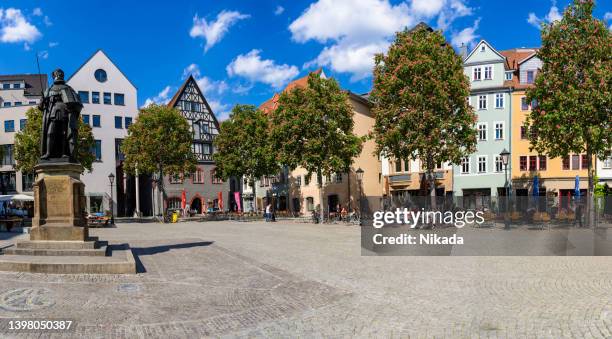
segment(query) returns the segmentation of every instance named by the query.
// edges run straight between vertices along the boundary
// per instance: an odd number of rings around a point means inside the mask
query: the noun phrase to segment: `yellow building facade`
[[[511,109],[511,164],[512,194],[518,197],[534,195],[534,177],[538,176],[538,196],[555,197],[565,197],[575,195],[575,177],[578,176],[581,195],[585,195],[588,184],[587,178],[588,174],[587,168],[588,164],[586,154],[572,154],[564,158],[551,158],[546,155],[539,154],[535,151],[530,151],[530,143],[528,139],[528,131],[523,125],[532,108],[532,104],[526,100],[526,90],[533,85],[538,71],[541,67],[541,62],[535,54],[536,49],[516,49],[500,52],[507,57],[506,73],[506,84],[513,87]]]

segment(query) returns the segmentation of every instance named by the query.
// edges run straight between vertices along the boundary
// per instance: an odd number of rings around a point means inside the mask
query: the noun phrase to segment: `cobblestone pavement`
[[[513,338],[612,337],[612,257],[416,257],[400,256],[382,257],[361,255],[359,228],[354,226],[304,224],[288,222],[267,223],[255,222],[209,222],[205,223],[153,224],[124,224],[108,229],[93,229],[91,233],[113,243],[130,242],[142,273],[135,275],[54,275],[0,272],[0,318],[65,318],[74,320],[77,325],[74,330],[57,336],[96,338],[241,337],[456,337]],[[0,337],[46,337],[49,333],[36,332],[16,334],[9,332],[4,320],[0,329]],[[1,245],[15,241],[17,238],[3,239]]]

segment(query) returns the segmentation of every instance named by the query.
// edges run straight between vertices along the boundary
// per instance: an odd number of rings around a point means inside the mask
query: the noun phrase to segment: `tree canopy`
[[[467,100],[470,93],[470,84],[464,73],[462,59],[445,40],[441,32],[437,31],[432,32],[422,26],[417,26],[414,30],[398,32],[387,53],[376,55],[371,99],[375,104],[373,111],[376,118],[373,134],[377,145],[377,152],[396,159],[421,159],[430,174],[438,163],[446,162],[459,163],[461,158],[474,152],[476,148],[476,131],[474,127],[477,118]]]
[[[349,101],[348,94],[340,88],[337,82],[333,78],[326,79],[312,72],[308,78],[308,84],[305,88],[297,87],[280,95],[277,108],[273,112],[271,120],[271,137],[273,149],[280,163],[293,169],[300,165],[310,173],[321,175],[329,175],[333,173],[347,171],[352,163],[354,157],[361,153],[362,145],[362,139],[353,133],[353,111]]]
[[[535,104],[525,123],[526,127],[531,129],[529,136],[533,149],[543,154],[547,154],[552,157],[565,156],[572,152],[577,153],[588,152],[602,158],[612,145],[612,35],[603,22],[593,17],[594,0],[581,0],[568,7],[560,21],[542,27],[542,46],[537,53],[543,64],[535,80],[535,86],[527,91],[527,100]]]
[[[263,112],[252,105],[236,105],[232,110],[230,117],[221,124],[219,134],[214,141],[216,152],[213,157],[216,164],[216,174],[219,178],[226,179],[230,177],[247,177],[251,182],[262,176],[276,174],[280,169],[270,143],[269,130],[269,120]]]
[[[140,173],[150,174],[161,171],[167,174],[181,174],[194,172],[197,161],[196,157],[192,151],[193,136],[187,120],[174,108],[152,104],[141,110],[136,121],[128,128],[128,135],[124,140],[121,146],[121,151],[125,154],[124,169],[127,173],[135,174],[136,170]]]
[[[15,146],[14,154],[15,162],[14,169],[27,173],[32,173],[35,166],[39,163],[40,154],[42,122],[42,112],[36,108],[30,108],[26,113],[26,119],[25,128],[19,131],[15,136]],[[91,127],[85,123],[80,119],[78,123],[78,160],[83,167],[83,170],[92,171],[92,164],[95,160],[95,156],[92,151],[95,145],[95,141],[93,136]]]

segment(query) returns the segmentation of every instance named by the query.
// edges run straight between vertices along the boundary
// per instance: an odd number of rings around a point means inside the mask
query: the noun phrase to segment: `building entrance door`
[[[201,214],[202,212],[202,203],[200,198],[194,198],[191,205],[191,209],[196,211],[197,214]]]

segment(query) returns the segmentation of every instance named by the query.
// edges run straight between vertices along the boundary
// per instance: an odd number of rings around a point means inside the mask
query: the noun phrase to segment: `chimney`
[[[459,55],[464,59],[466,58],[467,54],[467,46],[464,44],[466,43],[462,43],[459,49]]]

